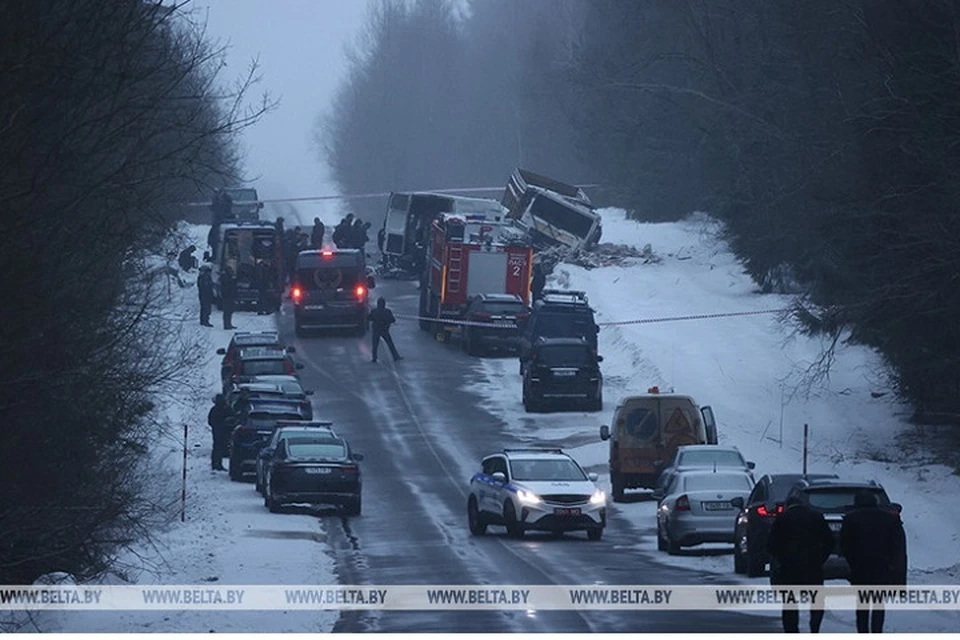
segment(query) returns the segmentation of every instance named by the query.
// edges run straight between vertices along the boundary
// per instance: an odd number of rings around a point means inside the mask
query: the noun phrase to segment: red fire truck
[[[421,329],[436,333],[439,339],[460,329],[456,324],[431,320],[455,320],[461,316],[464,305],[471,296],[483,293],[506,293],[519,295],[529,306],[533,259],[533,250],[525,239],[522,230],[516,228],[510,220],[485,215],[441,214],[432,224],[426,254],[426,265],[421,278],[419,315]]]

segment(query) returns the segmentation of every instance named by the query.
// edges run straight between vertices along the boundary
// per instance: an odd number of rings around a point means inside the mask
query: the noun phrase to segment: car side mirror
[[[587,474],[588,479],[592,482],[597,482],[599,478],[598,474],[594,472],[591,472]]]
[[[603,356],[599,356],[599,354],[596,358],[596,360],[598,363],[602,363],[604,360]]]
[[[506,482],[506,476],[503,472],[497,471],[492,474],[492,478],[495,482],[503,484],[507,483]]]
[[[600,332],[600,328],[599,326],[595,326],[594,329],[594,333],[597,334]]]
[[[744,499],[740,496],[733,498],[730,502],[732,506],[738,509],[743,509],[745,504]]]
[[[305,390],[304,392],[306,396],[310,396],[314,395],[314,390]]]
[[[747,464],[747,468],[751,470],[754,470],[756,467],[756,463],[751,461],[748,461]]]
[[[602,425],[600,428],[600,439],[605,441],[610,439],[610,427],[607,425]]]
[[[367,279],[367,285],[369,289],[373,289],[376,288],[376,284],[375,279],[373,276],[368,276]]]
[[[293,346],[289,346],[287,347],[286,348],[286,352],[289,353],[296,353],[296,348]]]
[[[298,362],[298,363],[295,364],[295,368],[298,370],[300,370],[304,369],[304,365],[303,364]]]
[[[221,355],[225,355],[226,353],[226,349],[224,348],[219,348],[216,350],[216,354]]]
[[[890,508],[895,511],[898,515],[902,514],[903,508],[902,504],[898,503],[890,503]]]
[[[217,396],[213,396],[211,399],[211,402],[214,404],[216,404],[217,400]]]
[[[353,460],[358,462],[363,460],[364,458],[363,454],[359,453],[355,453],[351,456]]]

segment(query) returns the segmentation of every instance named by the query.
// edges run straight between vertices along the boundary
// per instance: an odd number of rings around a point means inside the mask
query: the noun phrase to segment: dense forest
[[[603,183],[606,203],[624,206],[642,220],[674,220],[696,210],[706,210],[726,222],[730,242],[764,290],[803,290],[805,327],[877,347],[891,365],[897,390],[922,413],[960,415],[960,218],[954,210],[960,200],[960,91],[960,2],[908,0],[648,0],[474,0],[465,5],[444,0],[374,0],[366,26],[351,53],[349,73],[316,134],[342,191],[503,184],[512,168],[520,166],[568,181]]]
[[[168,515],[166,504],[158,500],[145,451],[162,426],[154,410],[155,400],[182,380],[181,369],[197,359],[197,350],[180,338],[176,324],[165,318],[166,288],[163,247],[182,213],[176,205],[237,179],[236,133],[259,116],[260,108],[243,106],[249,77],[225,95],[216,79],[222,53],[203,40],[202,27],[173,7],[143,0],[20,0],[0,3],[0,84],[0,270],[0,413],[5,418],[0,438],[0,584],[27,584],[51,570],[64,571],[82,578],[97,574],[114,562],[118,549],[141,538]]]

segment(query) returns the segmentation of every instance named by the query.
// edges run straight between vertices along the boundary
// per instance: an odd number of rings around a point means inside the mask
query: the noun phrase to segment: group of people
[[[369,231],[371,223],[362,221],[359,217],[355,217],[352,213],[346,215],[334,229],[332,236],[333,243],[340,249],[364,249],[369,239]]]
[[[840,548],[850,567],[850,585],[906,585],[907,556],[905,533],[899,515],[879,505],[876,494],[863,490],[855,496],[854,510],[844,517],[840,532]],[[824,581],[823,565],[834,550],[834,537],[823,514],[792,496],[787,500],[785,511],[774,519],[766,547],[771,558],[770,580],[772,585],[822,585]],[[856,611],[856,631],[878,633],[883,631],[885,612],[882,604],[861,605]],[[799,632],[799,611],[794,608],[783,607],[782,621],[784,632]],[[809,624],[811,633],[818,633],[824,616],[822,607],[811,607]]]
[[[236,308],[237,286],[236,278],[229,266],[222,269],[220,276],[220,304],[223,316],[223,328],[227,330],[235,330],[236,328],[232,323],[232,316]],[[200,325],[208,327],[213,327],[210,318],[214,296],[214,287],[212,277],[212,270],[210,264],[203,264],[200,269],[197,281],[198,294],[200,305]],[[264,296],[261,296],[262,305]]]

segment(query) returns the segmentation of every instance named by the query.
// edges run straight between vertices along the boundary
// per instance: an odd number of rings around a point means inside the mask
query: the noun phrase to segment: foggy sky
[[[326,167],[319,158],[313,135],[317,116],[327,110],[345,68],[345,46],[353,43],[366,15],[367,0],[196,0],[191,6],[198,20],[206,20],[209,38],[229,46],[226,55],[227,67],[221,71],[221,86],[245,75],[252,60],[258,57],[262,80],[250,97],[254,104],[265,91],[281,104],[243,134],[246,175],[253,179],[262,199],[333,194]],[[330,220],[337,216],[338,205],[334,203],[297,203],[303,223],[317,215]],[[267,209],[265,217],[272,217]]]

